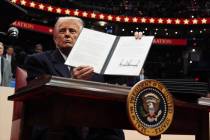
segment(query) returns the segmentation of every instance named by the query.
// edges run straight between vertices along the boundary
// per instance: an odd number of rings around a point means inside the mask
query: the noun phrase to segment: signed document
[[[136,40],[134,36],[118,36],[112,35],[105,33],[84,28],[83,29],[79,37],[67,59],[65,64],[70,66],[77,67],[83,65],[88,65],[94,67],[94,72],[96,73],[110,75],[122,75],[135,76],[139,75],[151,46],[154,36],[144,36],[140,39]]]

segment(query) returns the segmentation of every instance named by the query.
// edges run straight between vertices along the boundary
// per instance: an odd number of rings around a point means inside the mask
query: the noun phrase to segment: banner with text
[[[18,28],[34,31],[48,34],[52,34],[53,32],[53,27],[43,26],[45,25],[40,25],[32,23],[22,21],[18,21],[18,20],[14,22],[13,21],[12,26],[14,26]],[[153,42],[154,45],[160,45],[177,46],[186,46],[187,44],[187,39],[176,39],[160,38],[155,38]]]

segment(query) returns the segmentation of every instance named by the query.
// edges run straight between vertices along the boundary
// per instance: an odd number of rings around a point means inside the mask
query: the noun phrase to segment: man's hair
[[[38,43],[33,46],[38,47],[42,47],[43,49],[43,45],[40,43]]]
[[[54,30],[57,30],[58,26],[62,21],[71,20],[76,20],[77,21],[81,24],[80,31],[83,29],[84,23],[85,22],[81,21],[83,20],[77,17],[73,17],[69,16],[70,17],[59,17],[56,23],[55,22]]]
[[[8,44],[7,49],[12,48],[14,49],[14,47],[10,45],[9,46]]]
[[[4,46],[3,42],[0,42],[0,45],[2,45],[4,49]]]

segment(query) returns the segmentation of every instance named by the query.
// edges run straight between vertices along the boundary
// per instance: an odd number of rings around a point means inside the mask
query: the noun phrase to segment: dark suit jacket
[[[25,69],[27,70],[28,76],[27,80],[29,81],[36,78],[38,76],[45,74],[58,76],[70,78],[71,76],[70,71],[67,65],[64,64],[65,60],[64,59],[60,53],[58,49],[56,49],[56,50],[44,52],[43,53],[35,54],[28,56],[25,62]],[[99,75],[95,74],[94,74],[91,80],[94,81],[104,82],[103,81],[103,77]],[[72,69],[71,67],[70,69]]]

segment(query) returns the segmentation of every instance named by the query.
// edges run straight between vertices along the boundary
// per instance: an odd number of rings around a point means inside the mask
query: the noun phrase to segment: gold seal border
[[[174,105],[173,98],[171,94],[165,86],[156,80],[144,80],[135,84],[131,89],[128,95],[127,100],[127,110],[129,118],[129,120],[136,130],[140,132],[142,134],[148,136],[156,136],[161,134],[165,132],[169,127],[172,122],[174,113]],[[146,88],[155,88],[159,90],[165,98],[166,100],[167,106],[168,108],[166,117],[164,121],[157,127],[151,128],[147,128],[139,121],[137,116],[135,113],[135,101],[139,93]]]

